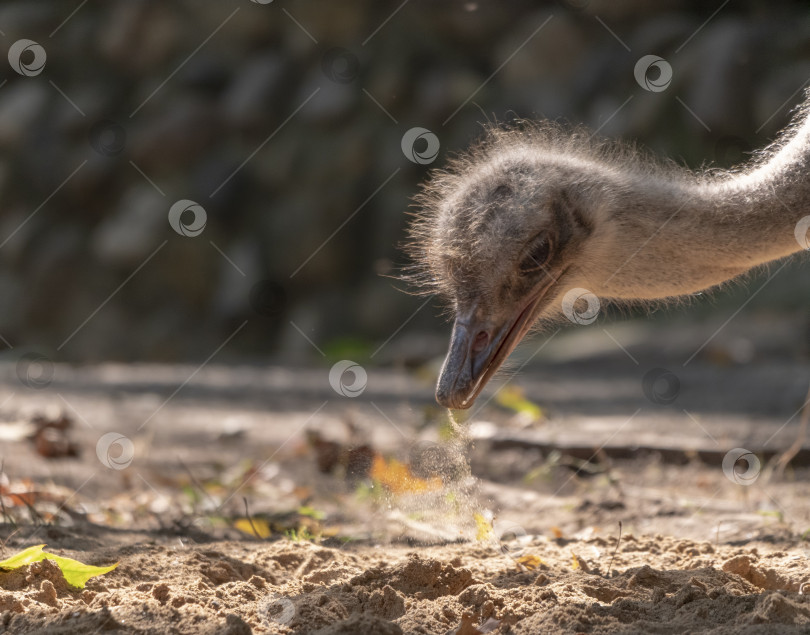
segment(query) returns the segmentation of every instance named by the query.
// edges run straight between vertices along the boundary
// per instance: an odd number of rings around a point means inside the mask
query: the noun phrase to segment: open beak
[[[549,287],[547,287],[502,324],[493,326],[483,323],[475,317],[475,311],[457,316],[453,326],[449,350],[441,370],[436,391],[436,399],[441,406],[454,409],[465,409],[470,408],[487,383],[530,329],[535,320],[538,308],[545,297]]]

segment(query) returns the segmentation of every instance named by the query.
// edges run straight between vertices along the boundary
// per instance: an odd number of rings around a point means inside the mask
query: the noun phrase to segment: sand
[[[67,587],[56,567],[48,561],[0,574],[2,626],[9,633],[259,633],[454,633],[468,635],[481,632],[504,633],[810,633],[810,600],[799,591],[809,577],[806,554],[800,549],[782,550],[763,544],[738,547],[655,536],[624,535],[616,551],[616,538],[580,540],[531,538],[510,554],[491,542],[424,547],[397,546],[332,548],[305,541],[220,541],[196,544],[186,539],[166,538],[125,546],[59,550],[59,545],[86,543],[88,539],[63,532],[48,544],[52,551],[102,566],[120,560],[117,570],[89,581],[84,591]],[[109,542],[101,537],[90,542]]]

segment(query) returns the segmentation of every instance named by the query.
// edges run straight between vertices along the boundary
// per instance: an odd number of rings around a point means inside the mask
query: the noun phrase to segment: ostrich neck
[[[612,219],[602,227],[613,234],[604,243],[609,246],[592,261],[592,269],[584,273],[604,297],[651,299],[695,293],[733,278],[755,267],[803,250],[795,235],[797,223],[810,213],[810,177],[807,172],[810,161],[810,121],[806,118],[783,137],[779,147],[761,164],[708,180],[694,175],[674,179],[638,174],[624,175],[622,194],[602,211]]]

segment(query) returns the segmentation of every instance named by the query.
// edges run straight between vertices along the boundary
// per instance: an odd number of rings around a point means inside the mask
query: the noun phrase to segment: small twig
[[[783,453],[778,458],[771,473],[771,479],[775,476],[781,479],[787,466],[802,448],[806,437],[808,425],[810,422],[810,387],[805,398],[805,404],[802,410],[800,422],[796,438],[790,447]]]
[[[612,555],[608,570],[606,576],[609,578],[615,556],[618,550],[621,541],[622,535],[622,522],[623,521],[619,520],[619,534],[616,546]]]
[[[9,523],[17,527],[17,526],[12,517],[9,515],[5,506],[4,499],[3,495],[0,492],[0,507],[2,510],[4,521]],[[0,481],[4,473],[4,458],[0,460]]]
[[[16,495],[16,497],[28,508],[30,515],[31,513],[32,520],[37,521],[42,525],[47,524],[45,520],[33,506],[33,504],[28,502],[24,494]],[[9,515],[8,517],[2,495],[0,495],[0,504],[4,516],[10,519],[12,524],[17,528],[17,524]],[[0,463],[0,477],[4,472],[4,458]],[[14,534],[17,530],[16,528]],[[3,546],[5,547],[5,542]]]
[[[14,535],[20,531],[19,527],[15,525],[15,529],[9,535],[5,540],[0,541],[1,544],[2,542],[2,552],[5,553],[7,546],[8,542],[11,540]]]
[[[44,517],[34,508],[33,503],[29,503],[26,499],[26,495],[17,495],[17,497],[27,508],[32,517],[37,523],[40,526],[48,525]]]
[[[601,463],[592,462],[592,461],[584,459],[580,459],[572,456],[564,455],[559,458],[559,465],[576,469],[577,472],[584,472],[590,475],[599,474],[604,474],[608,472],[610,468]]]
[[[243,499],[245,510],[245,514],[248,521],[255,537],[261,540],[263,540],[262,536],[260,535],[253,522],[252,517],[249,511],[248,502],[246,497],[243,497]]]

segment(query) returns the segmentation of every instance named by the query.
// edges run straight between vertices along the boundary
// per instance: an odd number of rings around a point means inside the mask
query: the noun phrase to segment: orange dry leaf
[[[563,533],[561,529],[560,528],[556,526],[552,526],[550,529],[555,539],[560,539],[563,537]]]
[[[0,495],[4,495],[4,504],[10,507],[17,506],[29,506],[35,504],[36,493],[33,489],[33,482],[28,479],[24,479],[9,486],[0,485]]]
[[[382,456],[375,454],[372,463],[369,476],[379,482],[389,490],[395,494],[408,493],[422,493],[439,489],[442,484],[441,479],[437,477],[426,480],[414,476],[407,465],[393,458],[387,461]]]

